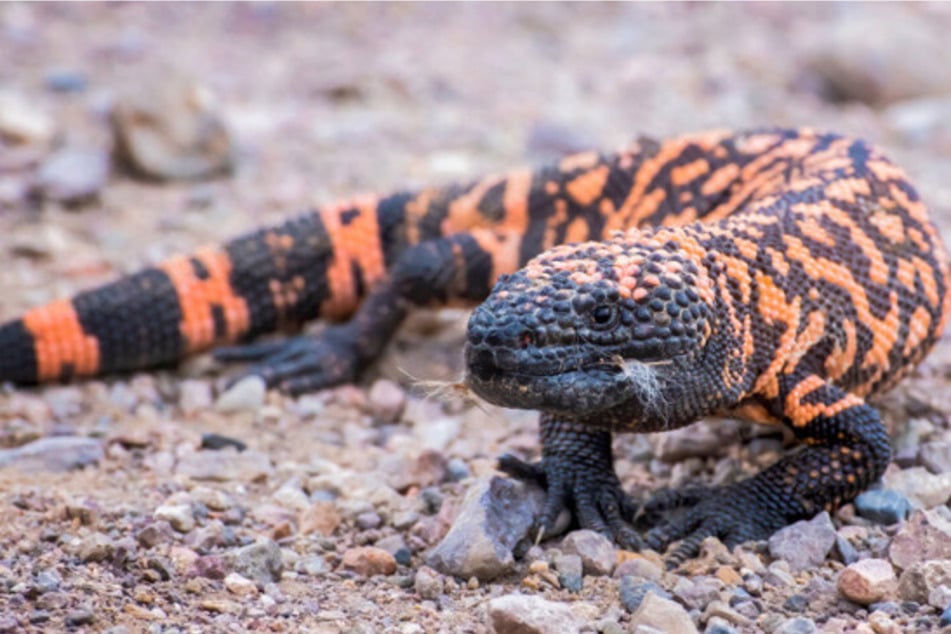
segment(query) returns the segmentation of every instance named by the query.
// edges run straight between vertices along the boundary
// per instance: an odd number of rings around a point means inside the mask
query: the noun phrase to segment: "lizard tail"
[[[377,205],[372,201],[325,208],[293,218],[280,225],[248,233],[221,246],[202,247],[190,255],[177,256],[100,287],[32,309],[19,318],[0,326],[0,381],[23,385],[149,368],[172,363],[188,355],[220,345],[238,342],[262,333],[292,329],[315,317],[343,318],[354,311],[366,286],[384,275],[384,254],[365,247],[355,255],[350,242],[365,244],[379,222]]]

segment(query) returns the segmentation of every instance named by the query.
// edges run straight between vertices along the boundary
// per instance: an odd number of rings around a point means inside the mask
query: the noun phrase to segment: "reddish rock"
[[[392,554],[380,548],[372,547],[359,547],[348,549],[344,554],[340,566],[341,570],[348,570],[366,577],[378,575],[390,575],[396,572],[397,566],[396,561]]]
[[[844,569],[838,578],[838,589],[840,594],[851,601],[863,605],[869,605],[873,603],[893,598],[896,594],[898,584],[893,567],[886,559],[866,559],[857,562]]]

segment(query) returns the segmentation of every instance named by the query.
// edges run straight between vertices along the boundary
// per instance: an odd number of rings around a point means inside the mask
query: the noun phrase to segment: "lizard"
[[[540,410],[541,459],[533,464],[507,454],[498,461],[503,472],[546,488],[539,527],[551,533],[561,512],[570,510],[577,525],[604,533],[623,547],[665,549],[680,541],[667,560],[671,566],[696,554],[704,537],[716,536],[729,546],[765,537],[798,519],[845,504],[881,477],[890,458],[890,442],[878,412],[864,400],[895,385],[923,359],[943,331],[951,299],[946,251],[920,197],[900,169],[877,148],[861,140],[806,128],[696,132],[659,141],[644,136],[615,152],[580,152],[538,169],[524,168],[467,182],[344,200],[139,271],[97,288],[35,308],[0,327],[0,381],[24,385],[155,367],[213,347],[219,361],[248,363],[245,371],[295,395],[351,381],[377,357],[408,313],[417,306],[477,305],[467,325],[464,384],[474,395],[501,406]],[[676,429],[713,414],[787,426],[801,446],[758,474],[731,484],[660,492],[641,506],[623,490],[613,466],[612,433]],[[253,343],[257,335],[296,328],[315,317],[334,322],[318,333]],[[643,539],[631,522],[651,517]]]

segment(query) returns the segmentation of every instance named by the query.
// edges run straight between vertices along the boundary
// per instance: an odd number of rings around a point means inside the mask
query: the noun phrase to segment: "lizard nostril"
[[[518,338],[518,344],[520,349],[524,349],[534,344],[534,338],[533,334],[529,331],[523,331]]]

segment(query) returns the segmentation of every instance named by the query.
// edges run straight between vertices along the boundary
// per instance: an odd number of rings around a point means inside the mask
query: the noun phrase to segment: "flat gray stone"
[[[431,550],[427,558],[428,564],[443,573],[466,579],[474,576],[484,582],[512,571],[515,565],[514,548],[528,537],[536,516],[541,512],[544,496],[542,489],[509,479],[493,477],[476,481],[466,494],[455,522],[442,541]]]
[[[769,540],[769,549],[771,557],[786,561],[793,572],[797,572],[818,566],[824,561],[835,543],[836,532],[828,512],[822,512],[810,520],[799,521],[776,532]]]

